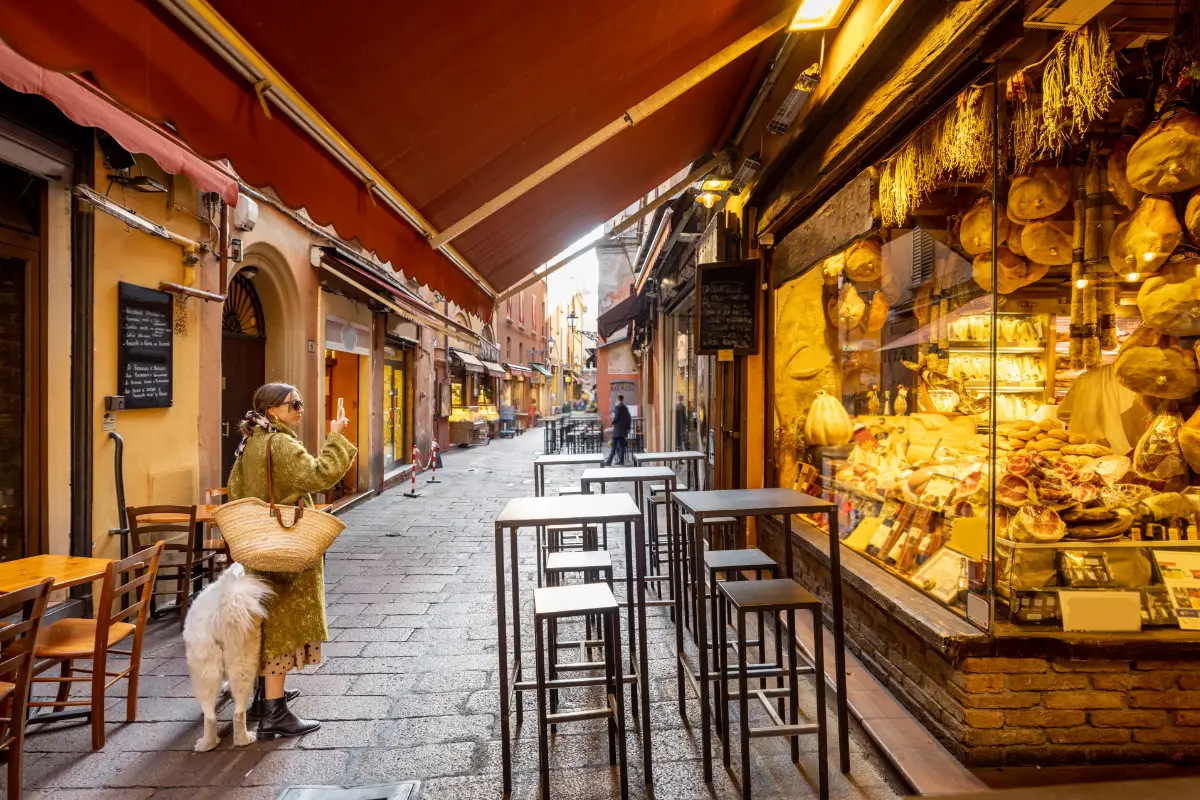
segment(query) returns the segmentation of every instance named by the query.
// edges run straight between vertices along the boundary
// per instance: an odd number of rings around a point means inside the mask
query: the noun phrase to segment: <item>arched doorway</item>
[[[261,301],[253,283],[243,272],[239,272],[230,283],[223,310],[222,371],[222,482],[226,484],[234,459],[234,454],[241,437],[237,430],[239,421],[250,407],[254,391],[265,382],[266,340],[265,320]]]

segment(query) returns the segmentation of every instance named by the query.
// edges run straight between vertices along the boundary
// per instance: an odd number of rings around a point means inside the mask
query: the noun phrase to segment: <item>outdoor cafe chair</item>
[[[202,556],[212,556],[208,562],[206,572],[209,582],[211,582],[232,563],[229,557],[227,545],[219,533],[214,535],[214,531],[219,531],[214,522],[205,529],[208,535],[202,542],[201,551]],[[206,504],[212,506],[222,505],[229,501],[229,491],[227,487],[205,489],[205,496]]]
[[[57,713],[69,706],[88,706],[93,750],[103,749],[106,740],[105,715],[106,691],[122,679],[127,679],[126,721],[136,721],[141,652],[153,588],[164,546],[161,541],[153,546],[106,566],[94,619],[67,618],[53,623],[43,630],[35,648],[38,676],[59,663],[60,677],[34,677],[34,683],[59,683],[56,699],[30,702],[28,706],[37,708],[52,707]],[[90,698],[70,700],[72,683],[90,682]],[[128,665],[117,671],[109,671],[109,656],[129,656]],[[91,668],[75,666],[75,661],[91,660]],[[118,645],[131,638],[130,650],[116,649]],[[131,594],[138,598],[127,605],[122,601]],[[127,574],[133,575],[128,581],[122,582]],[[126,620],[136,615],[132,624]],[[36,714],[29,721],[38,722]]]
[[[160,539],[164,544],[164,552],[180,553],[181,561],[162,565],[158,573],[158,581],[171,581],[174,587],[161,589],[156,584],[152,596],[150,613],[156,617],[158,613],[156,598],[161,596],[174,597],[180,613],[179,628],[183,628],[190,604],[194,580],[198,570],[210,572],[210,567],[217,554],[215,549],[196,551],[196,506],[163,506],[128,507],[127,512],[131,550],[138,551],[151,547]],[[172,514],[189,517],[189,521],[174,523],[147,523],[143,518],[155,514]]]
[[[0,619],[14,618],[18,620],[0,627],[0,716],[0,750],[7,750],[7,796],[9,800],[19,800],[22,794],[23,750],[26,715],[34,662],[28,642],[37,642],[53,581],[51,577],[41,582],[0,596]]]

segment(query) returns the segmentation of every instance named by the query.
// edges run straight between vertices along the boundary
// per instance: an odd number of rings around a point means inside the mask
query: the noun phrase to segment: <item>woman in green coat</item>
[[[278,505],[313,505],[309,493],[331,489],[348,471],[358,451],[342,434],[348,424],[343,411],[330,424],[330,432],[316,458],[309,454],[297,435],[305,406],[296,388],[288,384],[272,383],[260,387],[253,396],[253,407],[239,424],[243,436],[228,483],[230,500],[254,497],[267,501],[266,452],[269,443],[271,450],[274,502]],[[259,719],[259,739],[302,735],[319,728],[320,722],[299,719],[288,709],[284,678],[289,671],[320,663],[320,644],[328,640],[325,613],[323,564],[302,573],[258,573],[269,582],[274,592],[266,604],[267,614],[262,627],[261,675],[265,684],[265,702]]]

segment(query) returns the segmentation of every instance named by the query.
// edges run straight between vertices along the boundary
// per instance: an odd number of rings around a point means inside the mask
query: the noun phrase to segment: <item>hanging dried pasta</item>
[[[1069,85],[1066,99],[1072,113],[1072,127],[1076,134],[1083,134],[1092,122],[1105,116],[1112,104],[1118,70],[1116,59],[1106,27],[1100,24],[1094,27],[1090,25],[1079,29],[1071,39],[1069,57]]]
[[[1039,133],[1041,126],[1041,109],[1028,101],[1017,101],[1013,115],[1010,138],[1014,167],[1014,174],[1019,175],[1026,174],[1036,159],[1039,148]]]

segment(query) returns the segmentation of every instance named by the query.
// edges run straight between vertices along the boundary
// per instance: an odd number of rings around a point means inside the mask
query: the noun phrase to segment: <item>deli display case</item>
[[[1023,696],[973,699],[970,674],[995,674],[995,693],[1018,684],[1004,674],[1111,670],[1133,687],[1149,664],[1170,663],[1177,672],[1158,683],[1200,685],[1200,245],[1200,123],[1189,78],[1172,69],[1160,43],[1118,39],[1095,23],[1062,35],[1032,67],[975,81],[879,162],[868,165],[815,215],[777,243],[772,256],[775,480],[837,501],[848,584],[847,638],[855,653],[968,764],[1016,764],[1021,752],[992,745],[1053,746],[1062,763],[1122,759],[1095,745],[1141,741],[1164,758],[1170,743],[1193,742],[1189,757],[1200,758],[1200,740],[1162,716],[1165,733],[1137,733],[1133,724],[1072,716],[1073,740],[1032,728],[1032,714],[970,712],[978,708],[1091,708],[1053,693],[1053,681]],[[818,588],[830,581],[817,518],[797,524],[799,572]],[[1171,697],[1102,697],[1123,707],[1182,708]],[[776,555],[781,528],[768,522],[759,531],[760,546]],[[1060,684],[1099,691],[1101,681],[1065,679]]]

